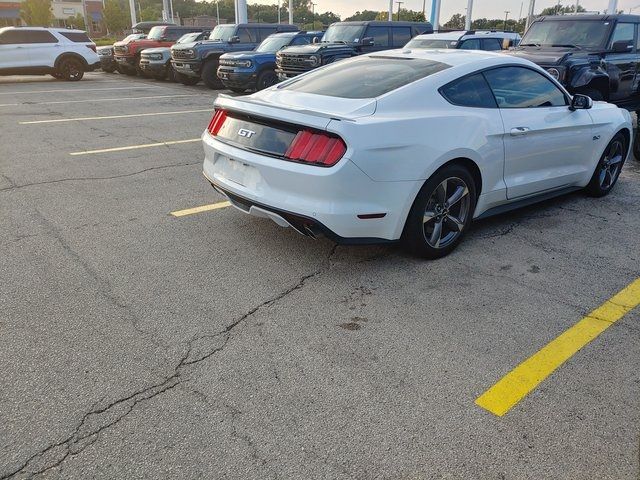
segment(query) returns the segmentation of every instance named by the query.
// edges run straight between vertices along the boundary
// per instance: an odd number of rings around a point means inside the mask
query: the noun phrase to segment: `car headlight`
[[[154,54],[149,55],[149,59],[152,60],[162,60],[163,58],[162,54],[158,53],[154,53]]]
[[[546,69],[549,74],[555,79],[560,82],[562,82],[564,78],[564,70],[560,68],[552,67],[553,68],[548,68]]]
[[[128,46],[125,46],[121,47],[121,49],[124,53],[128,53],[129,52],[129,48]]]
[[[233,66],[235,65],[235,61],[221,58],[219,61],[220,66],[221,65],[228,66]]]
[[[251,68],[252,66],[252,61],[250,60],[241,60],[236,62],[236,65],[243,68]]]
[[[316,55],[313,55],[309,57],[309,61],[310,65],[314,67],[319,65],[320,63],[320,57]]]

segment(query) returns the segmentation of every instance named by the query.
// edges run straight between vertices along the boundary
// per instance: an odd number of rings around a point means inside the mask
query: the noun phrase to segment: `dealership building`
[[[78,14],[85,16],[86,9],[86,23],[89,34],[93,36],[100,36],[106,34],[106,30],[104,25],[102,12],[103,8],[102,0],[52,0],[53,26],[66,27],[72,26],[67,19],[74,17]],[[20,1],[15,1],[0,0],[0,27],[5,26],[17,26],[25,24],[20,17]]]

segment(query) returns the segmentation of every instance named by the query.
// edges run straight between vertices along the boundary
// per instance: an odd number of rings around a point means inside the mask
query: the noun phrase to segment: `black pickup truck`
[[[320,42],[309,45],[287,47],[276,54],[276,72],[280,80],[291,78],[305,72],[336,61],[366,53],[404,47],[415,35],[434,32],[431,23],[425,22],[353,21],[355,22],[340,22],[330,25]]]
[[[640,22],[640,16],[630,15],[566,15],[539,17],[529,28],[517,49],[509,52],[509,54],[530,60],[544,68],[573,94],[576,93],[588,95],[594,100],[605,100],[631,111],[640,111],[640,57],[638,29]]]

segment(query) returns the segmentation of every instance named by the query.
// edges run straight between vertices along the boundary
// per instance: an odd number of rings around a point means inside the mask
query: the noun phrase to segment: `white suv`
[[[91,71],[100,66],[100,61],[96,51],[96,45],[92,42],[84,31],[58,28],[24,27],[6,27],[0,29],[0,75],[39,75],[50,74],[56,78],[73,81],[83,79],[84,72]]]

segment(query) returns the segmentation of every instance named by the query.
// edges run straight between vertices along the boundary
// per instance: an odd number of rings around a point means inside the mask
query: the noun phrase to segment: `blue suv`
[[[248,23],[246,24],[226,24],[215,26],[208,40],[186,44],[174,45],[171,49],[172,64],[179,82],[189,85],[194,85],[201,79],[210,89],[223,88],[217,76],[218,62],[221,55],[231,52],[252,50],[270,35],[280,32],[299,31],[297,26],[284,24]]]
[[[224,86],[235,92],[241,93],[247,90],[261,90],[278,83],[278,77],[275,72],[276,62],[276,53],[286,47],[290,46],[310,44],[322,38],[324,32],[285,32],[271,35],[265,40],[253,51],[249,51],[223,54],[220,58],[217,75]]]

